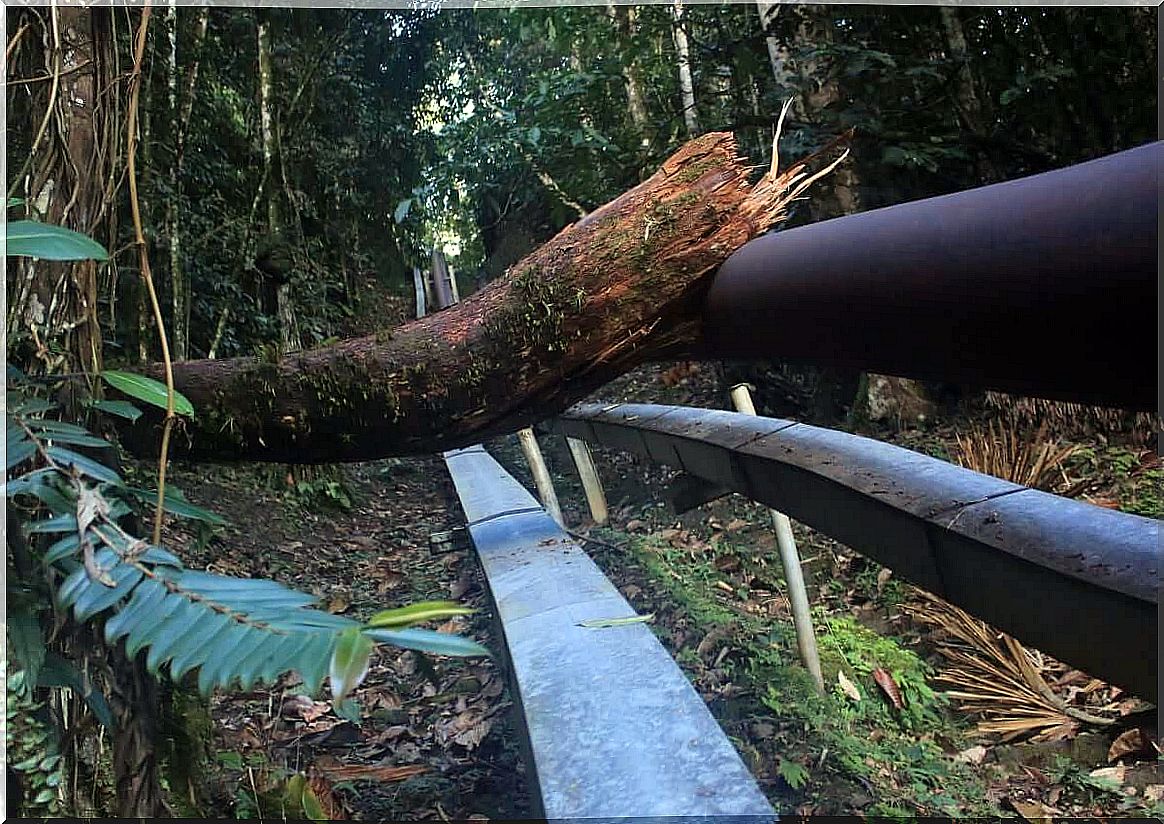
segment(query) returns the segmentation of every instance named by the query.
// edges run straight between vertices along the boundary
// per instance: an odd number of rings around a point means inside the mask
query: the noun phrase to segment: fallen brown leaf
[[[492,721],[487,719],[453,736],[454,742],[469,749],[475,749],[488,734],[492,727]]]
[[[904,704],[900,690],[892,676],[888,671],[879,667],[873,670],[871,674],[877,684],[888,698],[895,709],[901,709]]]
[[[1060,811],[1056,809],[1037,801],[1022,801],[1008,800],[1009,806],[1016,812],[1025,819],[1029,821],[1038,821],[1050,818],[1055,815],[1059,815]]]
[[[1089,775],[1093,778],[1112,781],[1122,784],[1126,774],[1127,768],[1121,765],[1111,767],[1101,768],[1090,771]]]
[[[317,769],[309,769],[307,775],[308,786],[318,802],[327,820],[347,820],[349,811],[343,806],[332,785],[334,782],[325,776]]]
[[[330,704],[323,702],[318,702],[305,695],[295,695],[287,699],[282,705],[282,715],[287,718],[300,719],[309,723],[328,713],[331,709]]]
[[[861,694],[855,684],[846,677],[843,671],[838,670],[838,683],[845,695],[855,702],[861,701]]]
[[[1125,731],[1112,742],[1108,752],[1108,762],[1112,763],[1123,757],[1132,756],[1149,753],[1154,751],[1148,736],[1141,728],[1134,728]]]

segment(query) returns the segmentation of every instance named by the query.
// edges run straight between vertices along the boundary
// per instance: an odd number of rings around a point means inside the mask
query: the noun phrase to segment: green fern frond
[[[296,671],[312,693],[321,685],[339,631],[360,626],[356,621],[309,608],[316,599],[268,580],[234,578],[144,562],[151,552],[165,552],[152,547],[137,560],[126,561],[109,547],[94,553],[94,560],[115,584],[111,587],[94,578],[80,565],[57,588],[57,602],[62,609],[72,609],[78,621],[86,621],[103,612],[114,610],[105,622],[104,635],[109,644],[125,639],[127,653],[134,656],[145,649],[148,670],[157,674],[166,665],[175,679],[199,669],[198,688],[206,693],[215,687],[227,687],[236,681],[245,686],[274,679],[287,671]]]

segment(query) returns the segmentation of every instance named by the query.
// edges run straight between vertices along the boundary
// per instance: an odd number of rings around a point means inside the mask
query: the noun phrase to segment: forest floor
[[[975,730],[976,720],[941,695],[943,632],[918,617],[927,607],[919,594],[874,563],[811,529],[796,524],[829,693],[819,698],[796,661],[788,605],[767,509],[734,494],[677,515],[664,494],[675,472],[626,454],[594,450],[612,510],[609,524],[593,527],[563,439],[544,435],[541,439],[568,525],[589,536],[587,549],[637,611],[654,613],[653,629],[701,693],[780,813],[902,816],[1140,816],[1164,814],[1164,777],[1152,742],[1159,742],[1154,711],[1137,698],[1046,658],[1042,673],[1072,707],[1113,718],[1112,725],[1093,729],[1067,718],[1043,729],[1042,741],[1002,741]],[[202,809],[238,817],[277,812],[279,789],[287,775],[304,771],[334,817],[417,819],[519,818],[530,814],[530,798],[507,686],[494,662],[423,658],[382,646],[368,678],[355,693],[363,712],[358,721],[339,718],[328,703],[301,696],[293,683],[214,698],[209,790]],[[444,625],[495,646],[489,604],[470,549],[430,544],[430,536],[463,524],[448,475],[438,457],[382,461],[289,475],[286,467],[233,466],[173,473],[188,497],[228,518],[230,526],[213,536],[177,533],[190,558],[219,573],[268,576],[318,595],[328,610],[356,616],[426,598],[463,600],[479,609],[471,620]],[[1074,459],[1069,471],[1085,477],[1088,500],[1159,516],[1159,463],[1143,446],[1100,438]],[[722,406],[712,369],[639,369],[602,389],[603,399]],[[948,458],[956,447],[954,420],[880,435],[913,449]],[[514,437],[488,442],[488,449],[522,482],[533,488]],[[897,709],[872,674],[884,669],[905,700]]]

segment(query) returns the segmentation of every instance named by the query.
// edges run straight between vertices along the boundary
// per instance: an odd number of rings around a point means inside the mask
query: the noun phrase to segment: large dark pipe
[[[1164,142],[1158,142],[1053,172],[836,219],[763,236],[742,247],[718,270],[705,304],[707,354],[722,358],[769,358],[851,368],[1067,400],[1143,410],[1157,409],[1157,311],[1158,177]]]

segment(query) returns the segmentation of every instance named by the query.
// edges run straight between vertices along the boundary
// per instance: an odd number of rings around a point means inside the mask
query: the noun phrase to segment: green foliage
[[[166,385],[144,376],[113,370],[104,370],[99,374],[111,387],[131,397],[162,409],[168,408],[168,391]],[[194,417],[194,410],[190,401],[179,392],[174,392],[175,413],[185,417]]]
[[[299,478],[288,492],[289,497],[297,504],[308,509],[317,509],[323,507],[332,506],[344,511],[349,511],[353,505],[351,495],[347,487],[342,481],[329,478],[315,478],[309,479]]]
[[[6,230],[8,256],[27,256],[46,260],[69,261],[88,259],[103,261],[108,259],[108,254],[102,246],[85,235],[62,227],[26,220],[8,221]],[[10,199],[9,206],[14,205]]]
[[[18,390],[9,389],[5,431],[10,470],[20,470],[6,483],[5,496],[29,515],[23,531],[37,542],[31,560],[45,571],[9,579],[10,619],[8,633],[13,662],[25,673],[24,691],[35,685],[73,688],[87,701],[104,725],[113,723],[104,700],[62,659],[46,650],[41,616],[70,613],[78,624],[100,619],[105,643],[123,643],[129,656],[145,651],[148,670],[157,675],[164,669],[176,680],[196,670],[199,691],[269,682],[286,672],[297,671],[309,693],[316,691],[330,666],[337,704],[361,682],[375,641],[446,655],[488,655],[485,649],[467,639],[410,627],[423,621],[469,612],[448,602],[420,604],[378,614],[367,625],[312,608],[316,599],[268,580],[233,578],[185,568],[178,556],[129,534],[120,522],[136,501],[150,502],[157,494],[127,485],[118,472],[65,446],[104,450],[111,445],[76,425],[45,417],[55,406]],[[165,497],[165,508],[176,516],[216,526],[225,522],[219,517],[190,503],[173,487]]]
[[[780,776],[792,789],[797,790],[801,789],[807,782],[809,778],[809,772],[804,766],[795,761],[779,758],[777,765],[777,771]]]
[[[32,698],[28,675],[25,671],[8,668],[6,681],[6,722],[5,727],[6,761],[9,767],[20,776],[25,801],[21,813],[28,817],[61,815],[61,794],[64,789],[66,776],[57,734],[48,718],[45,704]]]
[[[434,601],[413,604],[395,609],[381,611],[373,615],[366,623],[366,627],[381,629],[405,628],[424,621],[442,619],[472,614],[472,609],[453,602],[443,601]]]
[[[1056,755],[1047,770],[1048,779],[1054,785],[1062,786],[1067,792],[1076,796],[1084,803],[1091,804],[1104,794],[1117,796],[1122,799],[1126,798],[1120,783],[1110,779],[1093,776],[1086,769],[1073,759],[1060,755]]]
[[[806,671],[796,662],[795,641],[791,627],[727,609],[718,598],[716,554],[732,551],[729,545],[716,545],[708,551],[692,552],[649,538],[631,537],[628,548],[632,561],[648,574],[661,599],[682,616],[669,621],[699,628],[704,634],[718,627],[732,627],[732,659],[740,658],[730,671],[759,696],[759,713],[767,712],[794,731],[778,748],[776,771],[788,785],[810,799],[833,786],[831,779],[853,780],[872,788],[879,800],[868,812],[887,816],[896,809],[948,816],[997,814],[985,798],[983,780],[969,766],[954,761],[934,742],[938,735],[956,739],[960,736],[943,714],[944,699],[932,691],[926,681],[930,669],[917,655],[890,638],[877,635],[849,616],[813,610],[828,694],[820,696]],[[878,666],[890,672],[901,691],[905,706],[895,710],[871,677]],[[694,650],[686,646],[676,652],[676,661],[699,674],[706,665]],[[862,700],[854,702],[836,687],[838,670],[858,684]],[[754,549],[741,547],[735,550],[740,558],[754,557]],[[769,574],[759,567],[753,575]]]

